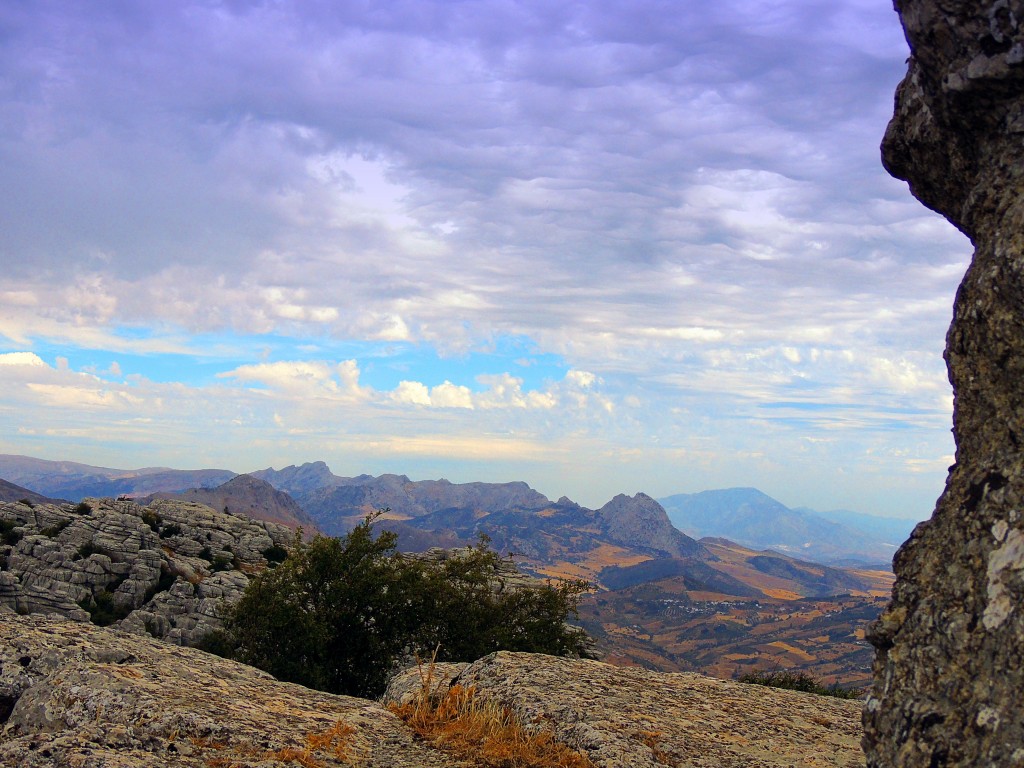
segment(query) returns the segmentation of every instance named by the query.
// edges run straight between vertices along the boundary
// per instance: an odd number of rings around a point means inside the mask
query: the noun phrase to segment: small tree
[[[390,674],[401,659],[415,652],[430,652],[440,644],[439,660],[472,660],[499,649],[586,655],[585,635],[563,623],[587,585],[583,581],[495,592],[494,583],[500,561],[483,540],[466,555],[435,564],[403,556],[396,551],[397,536],[389,531],[373,536],[373,522],[378,515],[369,516],[342,539],[319,536],[307,544],[297,539],[290,555],[278,566],[257,576],[227,617],[227,643],[238,659],[266,670],[278,678],[337,693],[365,696],[380,695]]]

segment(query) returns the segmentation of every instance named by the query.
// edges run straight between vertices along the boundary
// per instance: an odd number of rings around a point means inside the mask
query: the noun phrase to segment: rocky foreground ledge
[[[266,768],[279,765],[356,766],[460,766],[473,765],[416,739],[384,703],[322,693],[278,681],[253,668],[147,637],[61,619],[0,612],[0,765],[33,768],[130,768],[156,766]],[[860,703],[722,681],[691,674],[666,674],[619,668],[600,663],[502,652],[468,665],[445,665],[443,674],[502,702],[533,727],[553,730],[560,741],[583,752],[597,766],[711,766],[757,768],[780,766],[863,766],[860,748]],[[389,694],[396,700],[419,686],[419,673],[412,669],[395,680]]]

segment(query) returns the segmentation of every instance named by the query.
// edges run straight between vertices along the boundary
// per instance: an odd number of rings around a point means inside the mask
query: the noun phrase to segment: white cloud
[[[406,381],[402,380],[397,387],[390,395],[391,399],[398,403],[415,405],[422,405],[427,406],[431,405],[431,398],[428,388],[420,382]]]
[[[0,365],[19,366],[46,366],[46,363],[34,353],[26,352],[12,352],[0,354]]]

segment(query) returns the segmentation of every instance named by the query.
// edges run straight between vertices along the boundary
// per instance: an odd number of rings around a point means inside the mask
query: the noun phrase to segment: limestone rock
[[[199,504],[162,500],[144,508],[127,499],[89,499],[79,505],[0,503],[0,520],[11,529],[0,551],[0,603],[20,613],[55,614],[78,621],[116,621],[129,631],[152,634],[186,646],[197,643],[208,632],[220,628],[223,604],[237,601],[247,585],[249,576],[268,564],[263,552],[290,544],[294,534],[283,526],[219,512]]]
[[[482,698],[495,700],[514,711],[523,722],[554,730],[557,740],[586,754],[599,768],[662,768],[667,765],[718,768],[773,768],[777,766],[863,766],[859,702],[724,681],[688,673],[656,673],[634,668],[620,668],[597,662],[531,654],[499,652],[469,665],[445,664],[434,670],[435,687],[456,683],[473,687]],[[422,669],[411,668],[394,679],[385,695],[385,701],[405,702],[421,685]]]
[[[1024,2],[1020,0],[896,0],[912,55],[883,144],[883,160],[891,173],[908,181],[915,197],[941,213],[969,237],[975,246],[973,260],[958,291],[945,351],[955,398],[956,460],[931,520],[919,526],[895,558],[896,581],[892,603],[868,635],[876,648],[875,681],[865,712],[865,749],[869,766],[1024,766],[1024,723],[1019,696],[1024,686],[1024,408],[1024,150]]]
[[[57,619],[2,614],[0,628],[0,765],[27,768],[93,768],[155,766],[202,768],[219,765],[248,768],[299,764],[295,755],[306,755],[303,765],[413,768],[460,766],[464,763],[414,740],[402,722],[376,702],[327,694],[276,681],[263,672],[189,648],[180,648],[148,638]]]

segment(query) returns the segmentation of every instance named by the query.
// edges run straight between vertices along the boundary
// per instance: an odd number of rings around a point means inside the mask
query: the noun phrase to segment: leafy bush
[[[81,501],[74,509],[74,511],[79,514],[86,515],[90,514],[93,510],[91,506],[87,502]]]
[[[183,531],[179,524],[169,524],[171,525],[164,526],[160,529],[159,534],[160,538],[164,539],[182,535]]]
[[[472,660],[498,649],[586,656],[586,636],[563,623],[569,613],[575,613],[578,597],[589,585],[577,582],[495,592],[491,584],[501,560],[482,542],[463,558],[453,558],[437,565],[406,557],[396,552],[396,535],[387,531],[374,538],[371,515],[342,539],[319,536],[306,545],[297,538],[292,553],[276,568],[267,570],[251,581],[242,598],[227,614],[226,625],[234,656],[281,679],[332,692],[372,697],[381,694],[390,673],[404,658],[439,647],[438,660]]]
[[[102,550],[91,541],[83,544],[79,547],[74,558],[75,560],[87,558],[93,554],[102,554]]]
[[[84,600],[78,604],[90,614],[90,621],[97,626],[108,626],[124,618],[131,612],[131,608],[117,607],[114,603],[112,590],[104,589],[97,593],[90,599]]]
[[[30,508],[34,508],[35,504],[31,500],[27,498],[19,499],[18,503],[22,504]]]
[[[288,550],[281,546],[276,544],[263,550],[261,550],[261,553],[271,567],[283,562],[288,555]]]
[[[157,583],[149,588],[144,595],[143,604],[147,603],[154,598],[156,594],[169,590],[176,580],[176,575],[168,570],[162,568],[160,576]]]
[[[802,672],[798,672],[776,670],[771,672],[757,671],[746,673],[738,678],[739,682],[753,684],[830,696],[843,699],[859,699],[863,693],[858,689],[845,689],[836,684],[826,686],[812,676]]]
[[[14,545],[18,543],[23,536],[22,532],[14,530],[18,523],[12,520],[0,519],[0,540],[5,545]]]
[[[151,529],[155,533],[160,533],[160,525],[163,521],[159,514],[150,510],[146,510],[142,514],[141,518]]]

